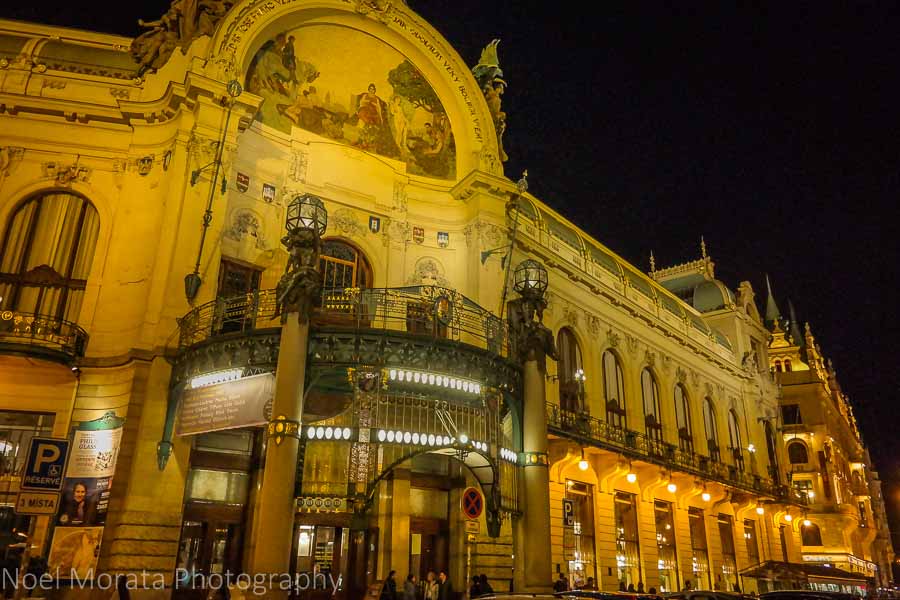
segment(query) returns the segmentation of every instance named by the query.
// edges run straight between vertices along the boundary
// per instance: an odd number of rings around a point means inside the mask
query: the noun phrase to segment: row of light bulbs
[[[224,370],[193,377],[190,382],[191,389],[195,389],[241,379],[243,374],[243,368],[236,368],[234,369]]]
[[[342,427],[320,426],[309,426],[307,430],[307,439],[328,440],[349,440],[352,433],[351,429],[348,427],[340,428]]]
[[[430,434],[385,430],[379,430],[377,434],[377,438],[379,442],[397,443],[403,443],[416,445],[439,446],[443,446],[450,445],[455,442],[455,438],[445,436]]]
[[[390,369],[388,372],[389,380],[394,381],[414,383],[459,390],[468,393],[477,394],[481,394],[481,384],[470,380],[433,373],[396,369]]]
[[[501,448],[500,453],[500,457],[505,460],[512,463],[517,463],[518,458],[517,453],[513,451],[506,448]]]

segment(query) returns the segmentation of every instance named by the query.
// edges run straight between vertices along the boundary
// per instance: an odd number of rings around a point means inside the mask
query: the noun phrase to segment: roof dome
[[[721,281],[713,279],[702,282],[694,288],[692,305],[700,312],[708,312],[725,308],[735,303],[734,297],[732,293]]]

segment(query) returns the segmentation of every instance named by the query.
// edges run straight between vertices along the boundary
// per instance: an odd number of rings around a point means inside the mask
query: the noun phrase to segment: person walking
[[[399,600],[397,596],[397,584],[394,578],[396,571],[391,570],[383,585],[381,595],[381,600]]]
[[[435,573],[430,570],[427,574],[424,589],[424,600],[438,600],[439,592],[439,585]]]
[[[556,582],[554,582],[554,592],[560,592],[569,591],[568,582],[564,573],[560,572],[558,575],[558,578]]]
[[[481,591],[482,596],[491,595],[495,593],[492,587],[489,583],[486,574],[482,574],[479,576]]]
[[[409,574],[406,579],[404,584],[403,595],[403,600],[416,600],[416,578],[413,574]]]

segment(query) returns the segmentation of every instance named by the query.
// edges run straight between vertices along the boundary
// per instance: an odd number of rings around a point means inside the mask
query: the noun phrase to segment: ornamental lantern
[[[516,268],[514,274],[514,290],[524,297],[532,299],[538,299],[542,298],[548,287],[548,276],[546,268],[540,263],[532,259],[528,259],[519,264]]]
[[[296,230],[315,230],[320,237],[324,234],[327,226],[327,212],[321,199],[311,194],[302,194],[294,197],[287,207],[286,228],[288,234]]]

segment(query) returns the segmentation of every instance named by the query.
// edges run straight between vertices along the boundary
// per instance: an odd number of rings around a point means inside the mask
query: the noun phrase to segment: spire
[[[794,307],[791,300],[788,300],[790,320],[790,335],[792,340],[795,345],[802,347],[805,345],[805,339],[800,330],[799,323],[797,319]]]
[[[655,259],[653,251],[651,249],[650,256],[650,268],[651,274],[656,272],[654,271],[656,271]]]
[[[766,305],[766,313],[765,317],[767,322],[777,323],[781,318],[780,310],[779,309],[774,298],[770,282],[768,275],[766,275],[766,280],[768,295]]]
[[[700,246],[701,250],[701,258],[705,259],[706,258],[708,257],[704,236],[701,236]]]

